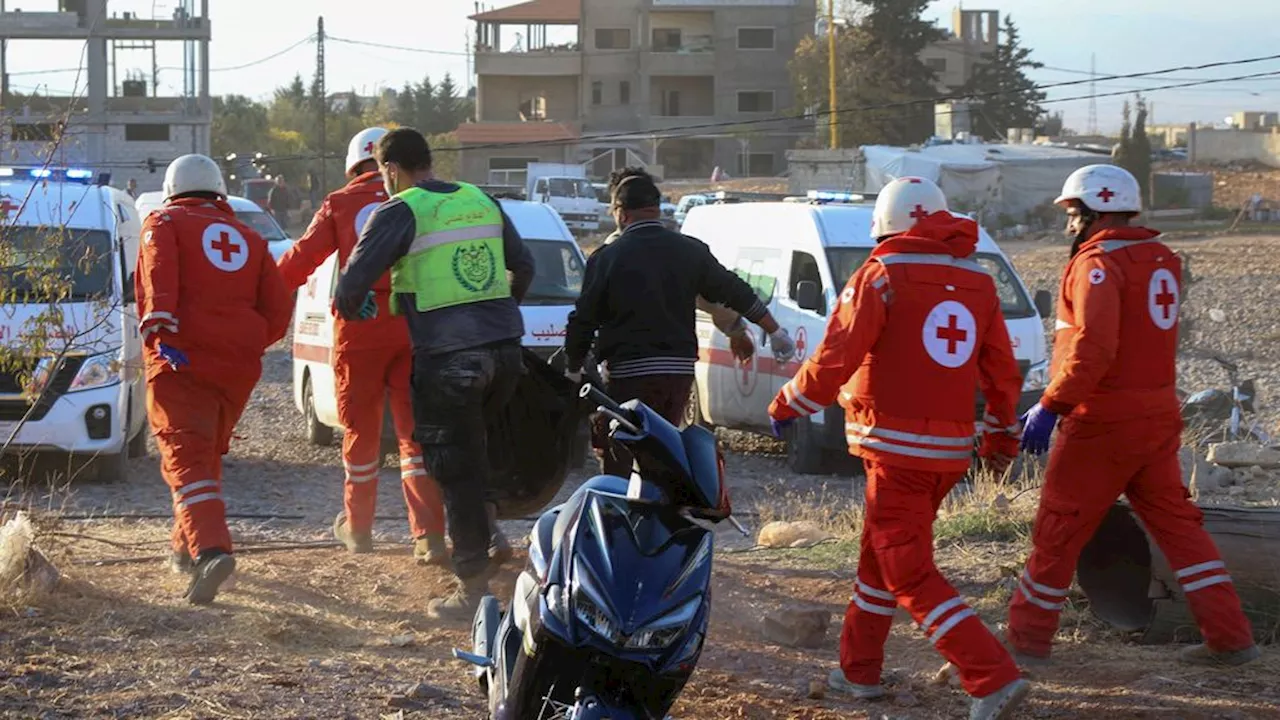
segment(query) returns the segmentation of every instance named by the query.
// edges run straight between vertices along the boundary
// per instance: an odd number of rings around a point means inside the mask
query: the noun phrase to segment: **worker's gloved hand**
[[[1023,428],[1022,432],[1021,449],[1036,455],[1042,454],[1049,449],[1051,436],[1058,420],[1058,415],[1038,403],[1021,417]]]
[[[177,370],[190,364],[186,355],[180,350],[164,343],[158,343],[158,352],[161,358],[168,363],[173,370]]]
[[[730,349],[732,354],[738,362],[744,364],[750,361],[754,354],[755,350],[755,343],[749,332],[740,332],[728,336]]]
[[[983,467],[997,476],[1003,476],[1011,466],[1015,458],[1012,456],[996,453],[991,453],[980,458]]]
[[[776,360],[785,363],[790,361],[795,357],[796,351],[796,347],[795,343],[784,328],[779,327],[778,330],[770,334],[769,338],[771,350]]]
[[[783,439],[786,429],[794,424],[796,420],[794,418],[781,420],[770,418],[771,429],[774,436],[779,439]]]
[[[375,293],[371,290],[367,295],[365,302],[360,308],[357,314],[358,320],[370,320],[376,318],[379,312]]]

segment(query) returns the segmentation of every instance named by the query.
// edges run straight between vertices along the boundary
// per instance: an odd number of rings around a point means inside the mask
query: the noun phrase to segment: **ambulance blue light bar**
[[[5,166],[0,168],[0,177],[6,178],[27,177],[38,180],[52,180],[86,185],[97,184],[104,185],[109,183],[111,174],[107,172],[96,174],[91,169],[79,168],[32,166]]]
[[[809,190],[806,196],[811,202],[856,203],[866,202],[869,199],[864,194],[836,191],[831,191]]]

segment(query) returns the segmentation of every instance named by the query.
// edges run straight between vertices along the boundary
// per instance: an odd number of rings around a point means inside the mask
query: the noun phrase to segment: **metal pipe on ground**
[[[1076,577],[1095,615],[1121,631],[1141,633],[1140,641],[1148,644],[1199,641],[1199,631],[1168,561],[1127,504],[1119,502],[1110,511],[1081,555]],[[1280,508],[1244,508],[1202,507],[1205,527],[1214,540],[1232,578],[1259,642],[1265,643],[1280,640]]]

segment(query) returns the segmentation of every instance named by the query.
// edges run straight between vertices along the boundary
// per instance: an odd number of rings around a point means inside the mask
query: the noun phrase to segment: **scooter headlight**
[[[586,592],[581,590],[574,597],[573,606],[575,617],[595,633],[606,640],[616,644],[620,638],[620,634],[609,613]]]
[[[696,615],[702,603],[702,596],[693,598],[669,613],[642,628],[627,639],[626,647],[633,650],[656,649],[668,648],[683,636]]]
[[[68,392],[91,389],[117,383],[120,381],[122,364],[119,355],[119,351],[113,351],[93,356],[84,361],[68,388]]]
[[[1048,385],[1049,377],[1049,365],[1047,361],[1043,361],[1031,367],[1024,379],[1023,392],[1029,392],[1042,390]]]

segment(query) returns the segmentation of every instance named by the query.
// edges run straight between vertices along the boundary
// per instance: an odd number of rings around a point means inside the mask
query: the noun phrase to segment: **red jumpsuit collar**
[[[234,210],[225,199],[212,199],[196,197],[184,197],[170,200],[166,203],[166,207],[185,207],[189,208],[196,207],[203,205],[209,205],[229,214],[234,214]]]
[[[352,186],[375,181],[381,184],[382,180],[380,172],[376,170],[364,173],[353,178],[347,183],[348,186]]]

